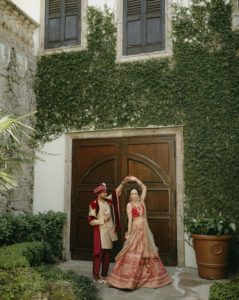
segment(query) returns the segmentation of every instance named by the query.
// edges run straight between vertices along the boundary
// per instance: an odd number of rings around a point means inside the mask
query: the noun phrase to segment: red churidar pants
[[[99,279],[99,274],[101,262],[102,262],[102,269],[101,276],[106,277],[108,272],[109,267],[110,251],[111,250],[106,249],[102,249],[102,254],[98,255],[94,255],[93,258],[93,276],[95,279]]]

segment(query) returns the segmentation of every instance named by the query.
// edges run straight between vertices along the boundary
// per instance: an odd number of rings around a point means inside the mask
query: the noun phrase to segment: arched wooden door
[[[147,187],[146,206],[149,225],[152,231],[162,259],[166,265],[177,265],[176,232],[176,204],[175,181],[175,135],[169,136],[137,137],[102,139],[73,140],[72,179],[71,234],[71,251],[72,259],[91,260],[92,256],[93,236],[93,231],[87,219],[89,204],[93,199],[92,191],[100,182],[106,182],[108,190],[110,193],[122,180],[127,175],[134,175],[144,182]],[[127,184],[120,201],[121,219],[122,226],[119,233],[118,231],[119,241],[114,244],[114,248],[112,260],[122,247],[124,232],[127,231],[127,222],[126,207],[129,196],[129,190],[132,184]]]

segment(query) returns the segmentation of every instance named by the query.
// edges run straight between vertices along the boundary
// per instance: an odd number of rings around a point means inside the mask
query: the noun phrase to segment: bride
[[[158,249],[155,244],[153,236],[147,221],[145,201],[146,193],[147,188],[140,180],[133,176],[129,176],[127,181],[133,181],[138,184],[142,191],[141,196],[137,187],[135,187],[130,190],[130,200],[127,206],[128,226],[128,230],[125,234],[125,238],[126,240],[122,249],[115,258],[115,264],[111,273],[107,278],[107,282],[112,286],[122,289],[129,289],[131,290],[142,287],[147,288],[157,288],[168,285],[171,281],[158,254]]]

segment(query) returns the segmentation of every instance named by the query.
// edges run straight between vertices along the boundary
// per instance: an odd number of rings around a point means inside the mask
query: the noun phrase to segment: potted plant
[[[201,278],[212,279],[222,279],[227,277],[228,258],[229,252],[229,244],[234,232],[236,231],[236,226],[234,222],[228,217],[222,216],[221,212],[218,216],[206,216],[199,213],[196,217],[186,217],[184,221],[186,231],[190,236],[193,240],[193,247],[195,251],[198,268],[198,273]]]

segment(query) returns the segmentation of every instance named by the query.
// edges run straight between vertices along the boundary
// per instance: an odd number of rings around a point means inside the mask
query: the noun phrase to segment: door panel
[[[100,162],[92,168],[88,174],[84,178],[83,184],[96,184],[102,181],[102,173],[103,175],[104,173],[104,177],[103,179],[108,183],[114,183],[115,162],[115,159],[109,159],[104,158],[106,159],[102,162]]]
[[[129,175],[133,175],[137,177],[145,183],[147,187],[146,206],[149,225],[153,233],[160,256],[166,265],[177,265],[176,234],[175,163],[175,156],[174,152],[175,136],[142,137],[127,138],[105,139],[73,140],[72,179],[72,206],[71,229],[71,253],[73,259],[84,259],[91,260],[92,256],[93,238],[93,228],[89,225],[87,220],[89,204],[93,199],[92,191],[100,182],[106,182],[109,193],[116,188],[125,176]],[[122,226],[118,233],[119,240],[114,245],[112,260],[122,247],[124,242],[124,234],[127,229],[127,223],[126,206],[128,202],[130,188],[136,184],[130,183],[126,185],[120,200],[121,222]]]
[[[146,184],[151,182],[158,183],[162,182],[162,180],[158,174],[151,168],[142,163],[142,162],[129,159],[128,162],[128,166],[129,174],[140,174],[140,180]]]
[[[152,211],[155,212],[168,212],[169,210],[169,201],[168,190],[159,190],[161,191],[154,190],[150,190],[152,191],[147,191],[147,201],[146,203],[148,212]]]
[[[165,253],[170,251],[170,245],[168,237],[169,237],[169,219],[161,219],[159,220],[155,218],[149,218],[148,220],[149,226],[152,231],[154,235],[155,243],[159,249],[160,255],[162,258],[162,253]]]
[[[165,141],[165,143],[157,143],[151,144],[153,143],[141,144],[130,144],[128,145],[128,149],[129,153],[133,153],[140,154],[144,157],[151,160],[153,162],[160,168],[162,168],[167,174],[169,171],[169,146],[168,142]]]

